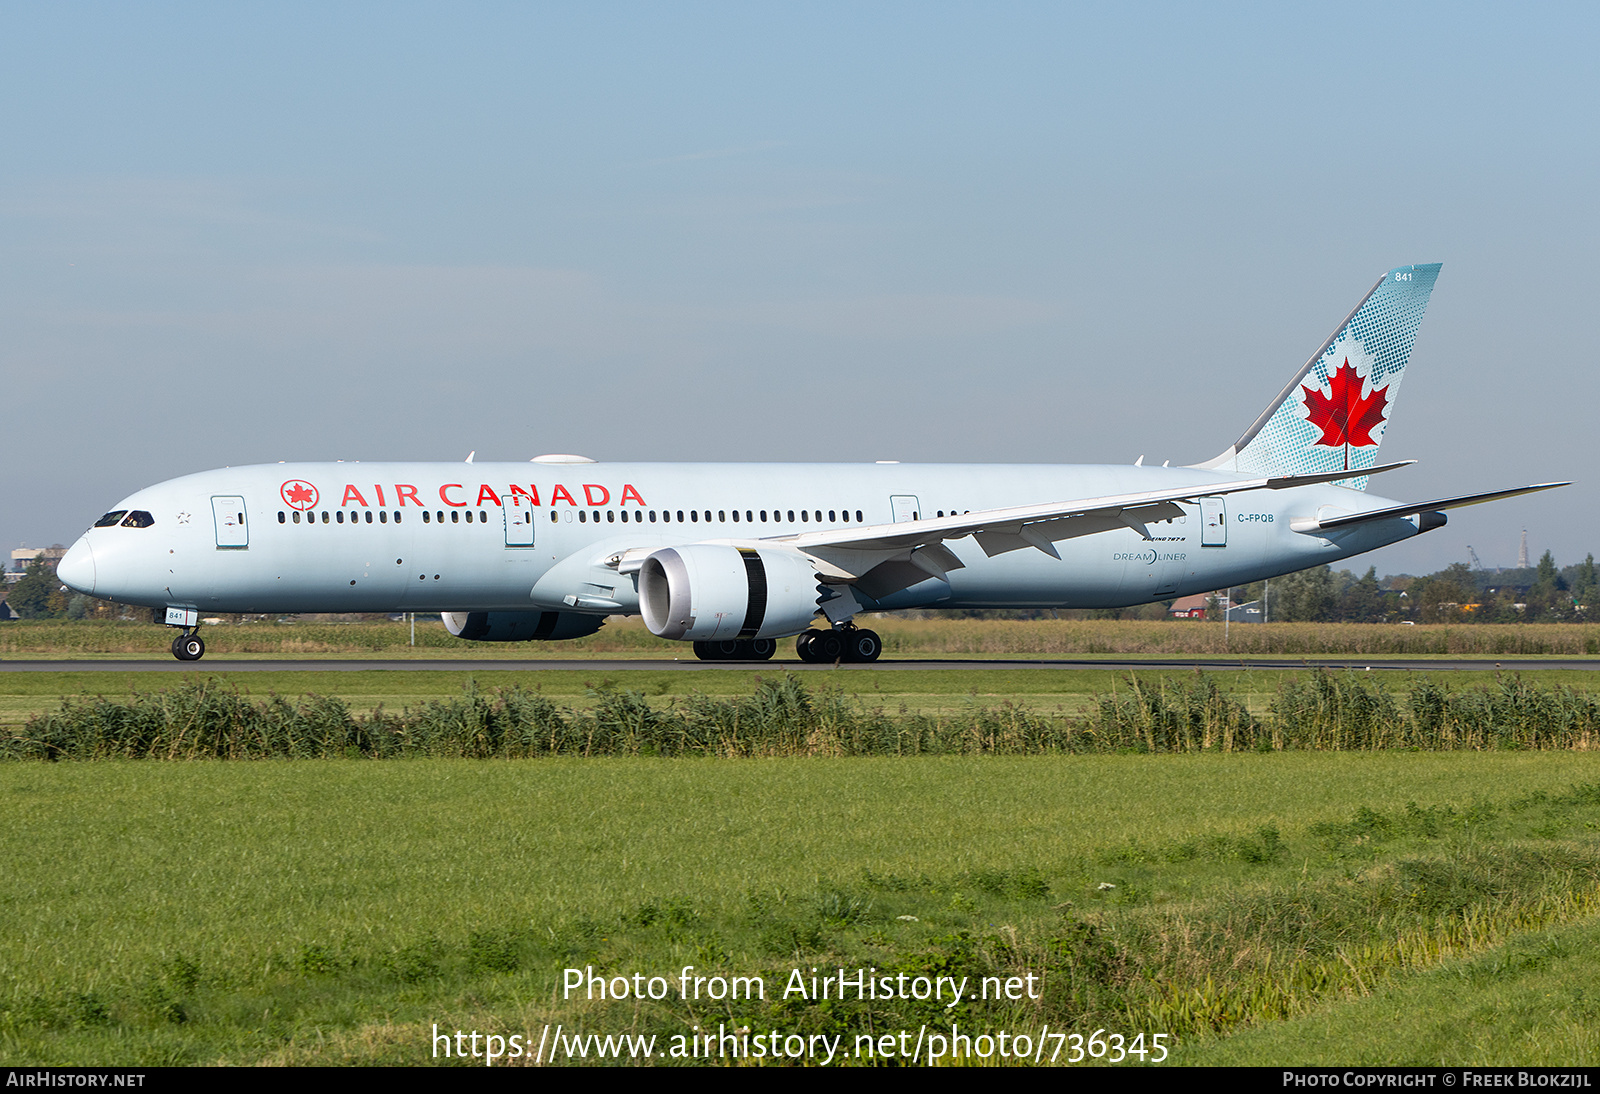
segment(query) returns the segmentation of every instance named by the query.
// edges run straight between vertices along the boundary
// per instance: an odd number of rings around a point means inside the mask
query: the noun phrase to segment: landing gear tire
[[[882,648],[881,638],[874,631],[863,629],[852,629],[844,632],[845,653],[844,660],[853,663],[868,663],[875,662],[881,654]]]
[[[733,640],[699,641],[692,643],[697,658],[707,661],[762,661],[770,659],[776,651],[776,642],[771,639],[754,639],[750,640]]]
[[[693,643],[693,649],[697,658],[704,661],[714,661],[731,660],[736,655],[737,642],[731,641],[697,641]]]
[[[803,662],[818,664],[837,663],[845,658],[846,644],[842,635],[834,631],[807,630],[797,637],[796,648],[797,654]]]
[[[204,641],[197,635],[189,635],[181,634],[172,642],[171,651],[176,659],[183,661],[198,661],[203,657],[205,650]]]

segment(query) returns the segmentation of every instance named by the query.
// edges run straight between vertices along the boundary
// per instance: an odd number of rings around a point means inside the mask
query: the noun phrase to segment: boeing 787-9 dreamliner
[[[451,634],[477,641],[557,640],[593,634],[610,615],[640,615],[655,636],[690,642],[701,659],[767,659],[791,635],[801,660],[874,661],[882,650],[877,634],[852,622],[859,613],[912,608],[1110,608],[1166,600],[1335,562],[1441,527],[1446,509],[1562,485],[1557,482],[1406,504],[1367,494],[1369,477],[1404,465],[1376,460],[1439,264],[1400,267],[1385,275],[1235,443],[1213,458],[1194,465],[754,464],[605,463],[574,455],[543,455],[524,463],[306,463],[215,469],[150,486],[120,501],[77,541],[58,566],[61,582],[91,596],[158,609],[178,632],[171,649],[183,661],[202,657],[199,618],[208,613],[440,612]]]

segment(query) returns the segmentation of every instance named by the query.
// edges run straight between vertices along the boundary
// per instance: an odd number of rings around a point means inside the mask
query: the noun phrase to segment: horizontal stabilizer
[[[1291,526],[1295,531],[1304,532],[1324,531],[1382,520],[1473,505],[1569,485],[1571,482],[1555,482],[1499,491],[1453,497],[1395,506],[1368,512],[1343,515],[1321,520],[1294,521]]]

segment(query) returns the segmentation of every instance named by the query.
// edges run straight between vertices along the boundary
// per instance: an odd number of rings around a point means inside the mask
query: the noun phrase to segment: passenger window
[[[98,528],[103,527],[113,527],[120,523],[127,511],[123,510],[109,512],[101,517],[93,526]],[[280,519],[282,515],[280,512]]]
[[[733,511],[733,522],[738,523],[740,520],[740,516],[737,510]]]
[[[745,513],[745,518],[746,522],[753,522],[753,516],[752,511],[747,510]]]
[[[792,523],[795,519],[795,514],[792,510],[788,512],[788,521]]]
[[[301,522],[301,515],[299,511],[294,511],[292,515],[292,521],[297,524]]]
[[[554,509],[550,509],[550,518],[552,523],[559,522],[559,515]],[[453,518],[454,514],[452,514]]]
[[[835,511],[830,510],[828,513],[828,519],[830,523],[835,522],[836,518]]]
[[[855,516],[856,522],[860,523],[864,522],[862,511],[857,510]]]
[[[657,521],[657,516],[656,512],[652,510],[649,514],[649,521],[653,523]]]
[[[690,511],[690,518],[692,522],[698,522],[699,518],[698,511]]]
[[[322,511],[322,523],[328,524],[332,521],[328,511]],[[244,523],[243,514],[240,514],[240,521],[241,527]]]
[[[393,515],[395,524],[401,523],[403,515],[403,512],[399,511],[395,511]]]
[[[802,522],[806,522],[808,519],[808,511],[802,510],[800,512],[800,518]]]
[[[337,523],[344,523],[345,518],[342,510],[335,511],[335,518]]]
[[[430,522],[430,515],[429,511],[424,510],[422,514],[422,518],[425,524]]]
[[[280,524],[286,523],[286,515],[284,511],[278,511],[278,520]]]
[[[763,510],[759,512],[760,521],[764,523],[767,521],[767,511]]]
[[[369,524],[373,522],[373,515],[370,510],[365,512],[365,522]]]

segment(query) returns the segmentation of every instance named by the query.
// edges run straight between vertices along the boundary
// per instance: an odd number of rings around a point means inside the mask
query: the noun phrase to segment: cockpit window
[[[130,511],[122,523],[122,527],[133,528],[146,528],[151,526],[155,523],[153,517],[148,511]]]
[[[98,528],[115,526],[119,523],[127,512],[124,510],[110,511],[95,522],[94,527]]]

